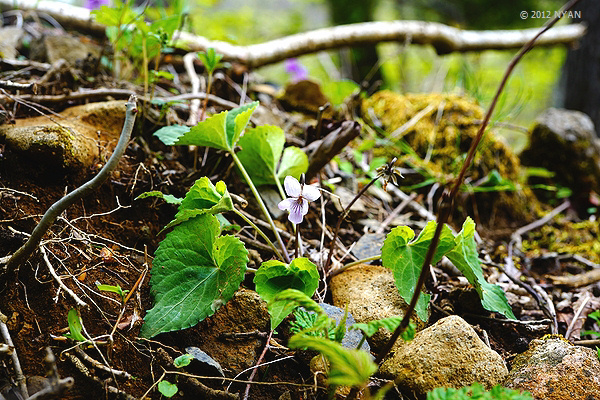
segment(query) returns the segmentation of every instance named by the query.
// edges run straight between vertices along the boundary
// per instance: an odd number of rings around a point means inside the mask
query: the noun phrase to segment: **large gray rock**
[[[342,308],[348,305],[348,310],[357,322],[364,323],[394,316],[404,317],[407,304],[400,295],[394,281],[393,273],[389,268],[364,264],[361,264],[350,268],[332,278],[330,284],[334,306]],[[376,352],[384,345],[391,336],[391,332],[381,329],[368,341]],[[412,317],[417,326],[417,330],[423,329],[425,323],[417,318]]]
[[[600,193],[600,140],[596,137],[593,123],[587,115],[578,111],[550,108],[542,113],[538,118],[530,134],[530,142],[527,148],[521,153],[520,157],[522,165],[542,167],[555,173],[553,181],[573,190],[574,195],[579,197],[584,203],[590,192]]]
[[[437,387],[445,387],[460,388],[478,382],[488,389],[501,383],[508,373],[507,369],[500,355],[486,346],[471,326],[459,316],[449,316],[416,334],[413,340],[399,347],[380,367],[380,373],[384,376],[394,380],[400,388],[408,393],[412,393],[419,398],[424,398],[427,392]]]
[[[516,356],[513,362],[512,369],[505,380],[504,385],[509,388],[529,390],[536,399],[552,400],[567,399],[573,399],[600,400],[600,362],[594,350],[580,346],[575,346],[561,338],[551,337],[545,340],[533,340],[530,344],[529,349],[525,352]]]

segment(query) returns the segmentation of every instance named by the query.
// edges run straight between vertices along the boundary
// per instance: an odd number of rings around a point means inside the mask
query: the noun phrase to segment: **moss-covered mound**
[[[456,176],[461,167],[467,152],[479,128],[485,112],[474,101],[462,96],[451,94],[412,94],[402,95],[388,91],[381,91],[364,101],[362,112],[371,123],[380,126],[391,141],[388,146],[382,146],[377,151],[380,155],[397,156],[401,162],[415,169],[419,173],[407,177],[403,184],[409,186],[431,179],[444,185],[449,184]],[[485,186],[487,191],[472,193],[466,185],[464,192],[457,204],[457,211],[462,218],[467,214],[474,215],[478,223],[488,226],[508,226],[522,223],[535,218],[539,206],[530,189],[521,185],[522,174],[519,160],[512,150],[494,136],[493,132],[488,132],[480,144],[471,169],[467,175],[467,182],[478,190]],[[405,142],[415,152],[411,155],[402,150],[401,141]]]

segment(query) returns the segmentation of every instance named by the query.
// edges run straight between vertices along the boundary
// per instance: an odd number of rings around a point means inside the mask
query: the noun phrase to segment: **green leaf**
[[[275,185],[277,180],[282,181],[287,175],[291,175],[298,179],[302,173],[305,173],[308,167],[308,159],[305,153],[300,149],[296,147],[287,147],[284,152],[285,135],[282,129],[276,126],[264,125],[252,129],[248,129],[238,143],[242,150],[237,153],[240,160],[252,179],[255,185]]]
[[[169,204],[173,204],[180,205],[183,199],[174,196],[169,194],[165,194],[159,191],[151,191],[149,192],[145,192],[136,197],[135,200],[144,199],[144,198],[153,197],[157,197],[162,199]]]
[[[166,397],[169,398],[173,396],[178,392],[178,388],[176,384],[173,384],[165,380],[163,380],[159,382],[157,387],[160,393]]]
[[[255,275],[254,282],[256,286],[256,290],[263,299],[269,303],[269,312],[271,315],[271,329],[275,329],[294,309],[296,306],[292,303],[279,302],[271,303],[274,297],[279,293],[287,289],[295,289],[303,293],[309,297],[313,295],[317,288],[319,283],[319,275],[316,265],[306,258],[296,258],[288,265],[277,260],[272,260],[262,263]]]
[[[393,333],[400,324],[403,317],[395,316],[390,317],[378,320],[374,320],[367,323],[357,323],[353,324],[350,328],[352,330],[361,330],[365,336],[370,337],[374,335],[380,328],[384,328]],[[416,326],[412,321],[402,334],[403,341],[413,340]]]
[[[157,131],[154,135],[158,137],[164,143],[168,145],[187,145],[206,146],[231,152],[239,139],[242,132],[248,123],[252,113],[259,103],[253,102],[229,111],[224,111],[214,115],[200,122],[195,126],[191,128],[184,127],[168,129],[162,128]]]
[[[186,134],[190,131],[190,127],[186,126],[178,125],[173,125],[169,126],[166,126],[159,129],[152,135],[157,137],[166,145],[174,145],[178,140],[178,139]]]
[[[164,229],[170,228],[197,216],[204,214],[217,214],[233,210],[233,203],[229,193],[224,182],[220,181],[215,185],[206,177],[202,177],[196,181],[187,193],[184,199],[182,200],[174,220],[169,223]]]
[[[316,313],[320,316],[324,316],[327,317],[323,309],[313,300],[309,296],[302,292],[298,290],[294,289],[285,289],[274,296],[268,304],[273,304],[278,302],[293,303],[295,307],[303,307],[307,311],[311,311]]]
[[[511,319],[516,319],[502,289],[498,286],[487,282],[484,277],[481,265],[479,261],[477,249],[474,237],[475,229],[475,222],[468,216],[463,225],[462,229],[455,238],[455,247],[446,255],[450,260],[464,275],[467,279],[475,288],[480,296],[482,305],[487,311],[498,312]]]
[[[65,337],[72,339],[76,341],[80,341],[82,342],[87,340],[82,334],[82,326],[80,317],[79,313],[75,308],[71,308],[68,313],[68,323],[70,334],[65,334]]]
[[[214,48],[209,48],[204,52],[198,53],[198,57],[201,61],[205,67],[210,75],[220,64],[220,60],[224,57],[222,54],[216,52]]]
[[[338,106],[342,104],[346,99],[349,96],[356,91],[360,89],[360,85],[353,81],[349,80],[342,80],[338,81],[331,81],[321,86],[324,93],[334,106]]]
[[[186,366],[190,364],[192,359],[195,357],[191,354],[183,354],[175,359],[174,362],[174,366],[177,368],[181,368]]]
[[[155,254],[150,283],[155,299],[154,307],[147,312],[140,336],[147,338],[152,337],[160,333],[189,328],[211,315],[221,306],[229,301],[242,282],[248,261],[247,251],[240,240],[232,236],[220,236],[220,224],[213,215],[203,214],[177,225],[160,244]]]
[[[121,298],[121,301],[124,302],[126,295],[129,291],[130,290],[122,290],[122,289],[119,285],[113,286],[115,285],[97,284],[97,288],[102,291],[106,291],[118,294]]]
[[[328,383],[332,385],[340,385],[354,387],[360,387],[365,385],[368,381],[370,376],[377,372],[377,366],[371,359],[371,355],[364,351],[355,349],[347,349],[338,343],[321,337],[309,336],[301,334],[295,334],[290,339],[288,343],[290,348],[307,348],[318,351],[328,359],[331,365],[328,379]]]
[[[231,148],[236,145],[241,135],[248,123],[252,114],[259,104],[259,102],[255,101],[231,110],[227,115],[226,122],[226,129],[228,142],[231,146]]]
[[[244,167],[250,176],[255,185],[260,185],[275,184],[277,166],[282,153],[285,141],[285,135],[282,129],[276,126],[264,125],[252,129],[248,129],[238,143],[241,149],[237,154]]]
[[[276,178],[282,181],[289,175],[297,179],[300,179],[301,174],[305,173],[308,169],[309,163],[306,153],[301,149],[295,146],[291,146],[284,149],[284,150],[277,173]]]
[[[425,257],[427,251],[433,237],[436,227],[436,221],[429,221],[418,237],[414,241],[410,242],[414,237],[414,232],[408,226],[400,226],[395,228],[387,235],[382,248],[382,264],[393,270],[395,281],[401,296],[407,303],[411,301]],[[454,247],[454,237],[449,227],[445,224],[441,232],[439,243],[432,261],[433,264],[437,263],[448,251]],[[427,293],[421,293],[415,309],[416,314],[421,320],[426,321],[428,317],[427,309],[430,297]]]

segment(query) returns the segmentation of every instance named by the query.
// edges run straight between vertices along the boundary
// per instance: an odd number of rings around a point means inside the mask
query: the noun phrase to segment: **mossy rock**
[[[433,178],[442,185],[449,185],[456,176],[462,165],[468,150],[477,133],[484,115],[483,109],[472,100],[466,97],[454,94],[410,94],[402,95],[389,91],[380,91],[364,101],[362,106],[363,116],[374,116],[371,122],[380,126],[393,143],[375,149],[375,155],[399,158],[399,165],[407,165],[422,173],[407,176],[401,183],[405,187],[417,184],[428,178]],[[520,161],[510,148],[494,136],[493,132],[488,132],[480,143],[472,165],[467,173],[466,180],[472,184],[486,177],[495,170],[503,178],[512,182],[517,186],[517,190],[505,191],[480,192],[475,194],[475,203],[470,199],[468,193],[461,195],[456,208],[459,221],[468,215],[475,215],[484,226],[509,226],[526,222],[535,219],[540,206],[531,190],[519,184],[522,174]],[[405,141],[414,151],[416,156],[402,151],[398,141]]]

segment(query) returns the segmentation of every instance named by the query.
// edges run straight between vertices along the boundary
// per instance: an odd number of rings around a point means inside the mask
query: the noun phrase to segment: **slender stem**
[[[366,192],[370,186],[374,184],[380,177],[379,173],[375,178],[374,178],[358,192],[358,193],[346,207],[338,219],[334,232],[332,241],[330,242],[329,249],[328,257],[326,262],[324,266],[324,272],[326,276],[328,273],[332,258],[333,251],[335,247],[340,227],[343,220],[344,220],[353,204],[357,201],[360,196]]]
[[[277,256],[280,260],[284,260],[283,256],[281,254],[277,248],[261,229],[253,222],[247,217],[234,207],[233,212],[235,213],[240,217],[254,229],[266,242],[273,250]]]
[[[199,119],[199,121],[203,121],[205,116],[206,111],[208,102],[208,98],[210,94],[212,83],[212,74],[213,70],[209,71],[207,81],[206,98],[205,98]]]
[[[15,347],[6,324],[8,319],[0,310],[0,335],[4,340],[7,345],[12,348],[12,352],[11,356],[13,363],[13,368],[15,372],[18,385],[21,392],[23,396],[28,397],[26,382],[26,378],[23,373],[21,367],[19,359],[17,355],[17,351]]]
[[[234,151],[231,151],[230,153],[236,165],[239,169],[242,175],[248,184],[253,194],[257,200],[259,206],[263,212],[279,244],[282,249],[282,253],[284,257],[285,262],[289,264],[290,259],[285,246],[280,236],[272,218],[265,204],[244,167]]]
[[[46,232],[62,212],[77,201],[93,192],[103,184],[110,174],[115,168],[125,151],[133,130],[137,108],[137,99],[135,95],[131,95],[126,105],[126,111],[124,124],[121,135],[113,153],[108,161],[96,176],[56,202],[48,209],[38,224],[25,244],[16,251],[8,261],[8,268],[18,265],[28,259],[39,243]]]
[[[294,258],[298,258],[299,256],[299,236],[300,238],[299,231],[299,226],[295,226],[296,230],[295,235],[295,253]]]
[[[563,13],[558,12],[553,19],[546,23],[539,33],[523,46],[519,52],[515,55],[509,64],[493,99],[486,113],[475,139],[472,143],[458,176],[454,181],[452,188],[443,192],[438,213],[436,229],[425,257],[419,278],[412,299],[401,323],[394,332],[392,336],[386,345],[378,355],[375,362],[379,364],[391,349],[398,338],[407,327],[419,297],[426,278],[429,274],[430,269],[430,265],[438,245],[443,225],[446,223],[453,210],[454,200],[462,184],[467,171],[471,164],[478,146],[482,138],[498,100],[507,82],[510,75],[519,61],[533,46],[539,37],[556,23],[560,18]],[[560,10],[565,11],[573,7],[580,0],[572,0]]]

